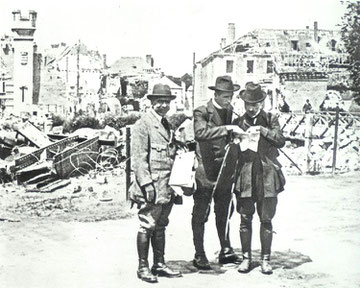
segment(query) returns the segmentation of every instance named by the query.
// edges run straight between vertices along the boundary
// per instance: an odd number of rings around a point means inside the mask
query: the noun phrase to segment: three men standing
[[[131,143],[132,155],[132,170],[134,171],[135,179],[129,189],[131,200],[141,206],[138,213],[140,224],[137,236],[137,248],[139,260],[139,264],[137,272],[138,278],[147,282],[157,282],[157,276],[174,277],[181,277],[181,272],[170,269],[165,263],[164,257],[165,251],[165,229],[169,222],[169,215],[172,209],[176,196],[174,192],[168,184],[171,171],[176,152],[172,137],[173,133],[170,129],[167,119],[164,117],[169,110],[170,106],[170,101],[177,97],[171,94],[169,85],[157,84],[153,87],[153,93],[147,96],[151,101],[152,108],[139,120],[135,124],[132,131],[132,139]],[[149,268],[148,257],[150,241],[152,245],[154,259],[151,272]]]
[[[272,219],[276,213],[277,194],[282,191],[285,183],[280,164],[277,160],[279,148],[285,146],[285,139],[281,132],[277,118],[263,110],[266,93],[262,91],[260,85],[249,82],[239,95],[245,103],[245,114],[231,122],[233,114],[231,103],[234,92],[240,89],[239,85],[233,83],[230,76],[221,76],[216,79],[215,85],[208,88],[214,91],[214,96],[206,105],[196,108],[194,112],[194,131],[197,144],[196,154],[198,162],[195,177],[197,188],[193,195],[194,203],[192,215],[193,242],[195,247],[195,256],[192,264],[199,269],[207,270],[211,268],[204,249],[204,238],[205,226],[210,212],[211,202],[213,198],[216,226],[221,249],[219,255],[219,263],[241,263],[237,270],[243,274],[251,270],[251,259],[252,220],[256,209],[260,219],[261,261],[261,271],[265,274],[272,274],[270,259],[272,239]],[[169,216],[176,197],[175,193],[168,184],[176,150],[168,122],[164,116],[169,110],[170,101],[176,97],[172,94],[168,85],[156,84],[151,95],[146,96],[151,100],[152,109],[143,116],[134,126],[132,133],[132,167],[135,177],[130,189],[130,199],[141,207],[138,213],[140,224],[137,236],[137,247],[139,259],[137,274],[140,279],[147,282],[157,282],[157,276],[174,277],[182,277],[181,272],[170,269],[165,263],[165,229],[169,222]],[[232,137],[239,138],[252,126],[258,126],[260,134],[257,150],[239,151],[236,171],[234,167],[234,185],[216,185],[228,145]],[[229,220],[233,212],[232,195],[233,189],[237,197],[237,210],[241,216],[240,235],[243,257],[242,262],[231,246],[229,234]],[[153,248],[154,260],[153,267],[149,269],[148,256],[150,241]]]
[[[197,148],[197,153],[198,165],[195,176],[196,180],[197,188],[193,196],[194,202],[192,217],[193,240],[195,248],[195,256],[192,264],[199,269],[207,270],[211,268],[204,249],[204,237],[205,225],[209,216],[212,198],[214,198],[214,206],[216,221],[216,226],[221,248],[219,256],[219,263],[235,263],[240,260],[238,256],[233,250],[230,243],[228,218],[232,215],[233,207],[230,205],[232,197],[231,190],[226,188],[220,187],[213,191],[223,160],[225,153],[225,146],[229,143],[231,131],[235,132],[239,130],[239,126],[230,125],[232,120],[232,109],[231,102],[234,92],[240,89],[239,85],[233,83],[230,76],[221,76],[216,79],[216,85],[208,88],[214,91],[214,97],[208,102],[206,106],[201,106],[195,109],[194,114],[194,127],[195,139],[198,143]]]

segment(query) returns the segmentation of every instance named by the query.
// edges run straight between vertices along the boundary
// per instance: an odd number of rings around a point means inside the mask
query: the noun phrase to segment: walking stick
[[[231,145],[235,143],[230,143],[224,148],[226,149],[224,157],[221,165],[220,170],[217,177],[216,182],[213,189],[211,200],[213,197],[215,192],[218,187],[219,181],[222,175],[224,170],[227,165],[227,160],[231,146]],[[233,197],[231,196],[231,197],[228,208],[226,221],[225,232],[225,240],[228,240],[227,237],[229,226],[230,216],[231,212],[231,208],[233,201]],[[234,185],[232,184],[230,189],[230,193],[232,194],[233,187]]]

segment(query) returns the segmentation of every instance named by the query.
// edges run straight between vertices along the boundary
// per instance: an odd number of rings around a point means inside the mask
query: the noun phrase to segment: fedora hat
[[[240,89],[240,85],[236,84],[233,84],[232,80],[230,76],[224,75],[226,76],[220,76],[216,78],[216,81],[215,86],[209,86],[208,88],[211,90],[227,92],[232,92],[236,91]]]
[[[257,103],[263,101],[266,97],[266,93],[262,90],[260,85],[252,82],[248,82],[245,86],[245,90],[240,91],[240,98],[246,102],[249,103]]]
[[[151,100],[159,97],[163,98],[167,98],[170,100],[172,100],[176,98],[176,96],[171,94],[171,90],[169,86],[165,84],[157,83],[159,84],[155,84],[153,88],[153,93],[147,95],[147,98]]]

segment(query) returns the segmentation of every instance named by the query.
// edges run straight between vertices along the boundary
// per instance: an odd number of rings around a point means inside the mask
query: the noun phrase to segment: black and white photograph
[[[228,0],[116,0],[90,1],[0,0],[0,288],[114,288],[137,287],[320,288],[360,288],[360,0],[256,0],[250,1]]]

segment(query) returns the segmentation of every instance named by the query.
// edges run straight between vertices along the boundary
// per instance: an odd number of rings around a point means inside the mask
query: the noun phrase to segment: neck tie
[[[169,131],[170,131],[169,123],[166,118],[163,117],[161,120],[161,123],[166,130]]]

